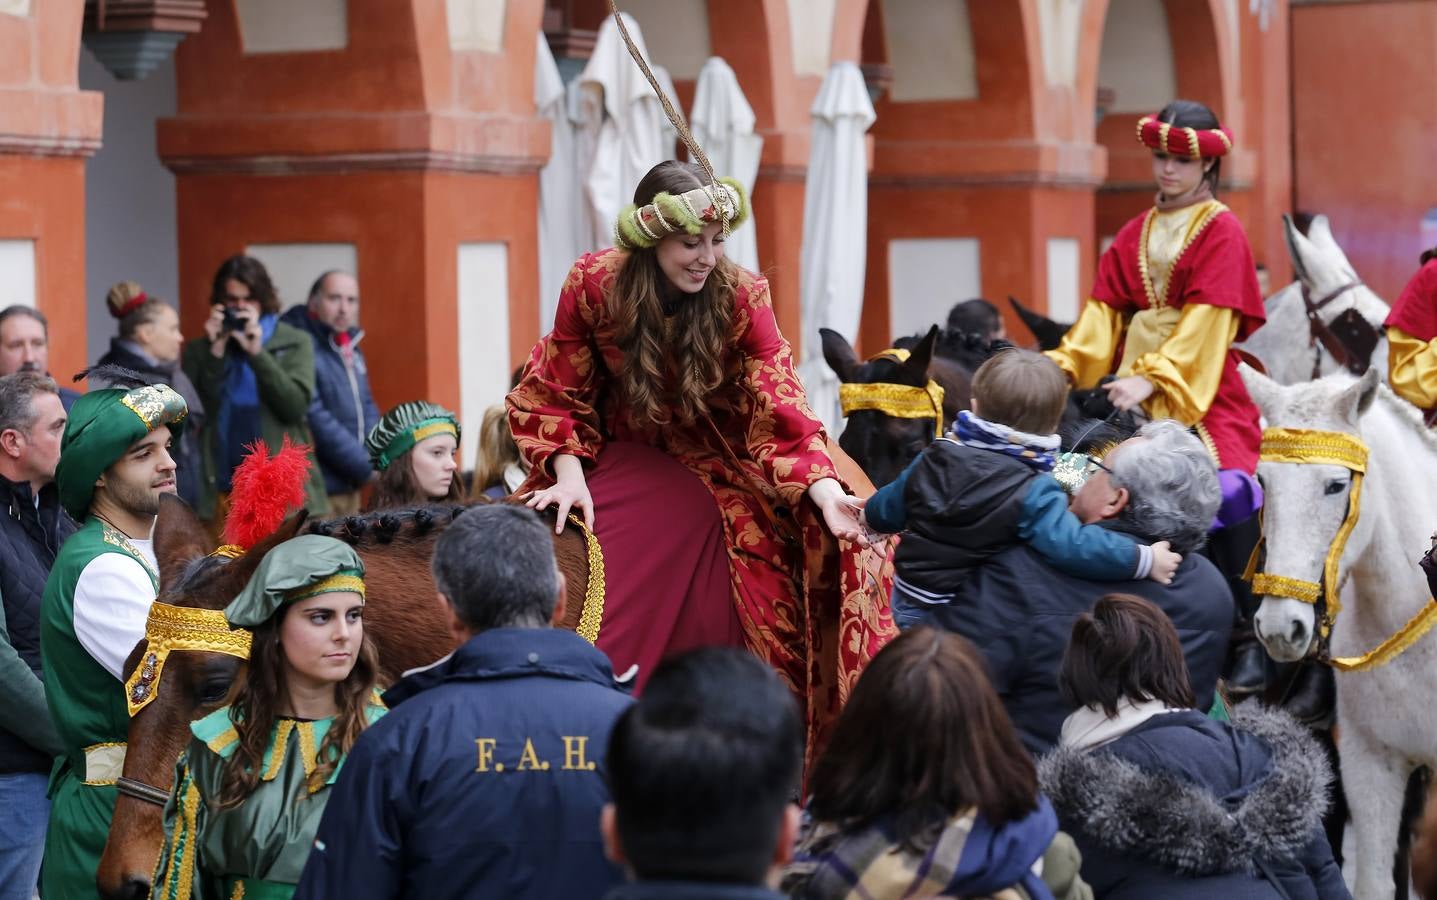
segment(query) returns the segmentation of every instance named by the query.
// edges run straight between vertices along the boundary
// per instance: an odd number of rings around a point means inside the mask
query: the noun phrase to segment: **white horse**
[[[1270,427],[1338,432],[1359,437],[1369,449],[1358,517],[1339,564],[1342,607],[1330,634],[1332,657],[1360,657],[1400,630],[1430,599],[1427,581],[1417,564],[1437,521],[1437,440],[1423,424],[1421,413],[1391,392],[1372,369],[1359,380],[1345,374],[1285,387],[1245,366],[1239,371]],[[1432,715],[1432,698],[1437,695],[1437,635],[1423,637],[1389,663],[1364,671],[1338,672],[1337,709],[1342,780],[1353,818],[1353,894],[1362,900],[1385,900],[1395,895],[1392,868],[1406,783],[1416,766],[1437,764],[1437,718]],[[1257,471],[1266,489],[1264,520],[1267,574],[1321,583],[1325,556],[1346,517],[1353,473],[1340,465],[1262,461]],[[1315,607],[1298,600],[1265,596],[1255,619],[1257,633],[1271,655],[1280,662],[1300,659],[1310,651],[1317,629]]]
[[[1385,377],[1387,370],[1387,341],[1382,324],[1389,311],[1389,304],[1363,284],[1332,234],[1328,219],[1320,214],[1312,220],[1305,238],[1285,216],[1284,223],[1289,252],[1298,279],[1265,299],[1267,323],[1240,347],[1261,359],[1270,377],[1282,384],[1295,384],[1313,379],[1314,362],[1321,377],[1340,371],[1341,367],[1320,343],[1312,343],[1302,295],[1304,286],[1315,303],[1335,293],[1336,297],[1318,311],[1324,324],[1330,325],[1337,317],[1354,308],[1380,335],[1370,363]]]

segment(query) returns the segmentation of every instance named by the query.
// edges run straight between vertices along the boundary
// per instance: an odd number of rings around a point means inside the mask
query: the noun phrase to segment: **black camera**
[[[242,332],[246,329],[247,319],[239,314],[237,310],[226,306],[223,315],[222,330],[226,332]]]

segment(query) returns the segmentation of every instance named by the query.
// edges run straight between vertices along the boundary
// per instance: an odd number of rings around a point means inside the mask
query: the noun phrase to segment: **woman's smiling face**
[[[713,269],[724,256],[724,241],[721,224],[712,223],[705,226],[697,236],[684,233],[665,236],[657,245],[656,252],[659,266],[670,283],[681,293],[692,294],[701,291]]]

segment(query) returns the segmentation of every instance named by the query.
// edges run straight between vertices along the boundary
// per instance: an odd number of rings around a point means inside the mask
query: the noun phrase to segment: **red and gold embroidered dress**
[[[1155,390],[1141,408],[1152,419],[1171,418],[1195,428],[1221,468],[1254,473],[1261,441],[1259,414],[1237,372],[1239,357],[1231,344],[1250,336],[1266,319],[1250,246],[1236,217],[1219,201],[1208,199],[1175,209],[1154,208],[1125,224],[1101,259],[1093,292],[1081,315],[1057,349],[1048,353],[1078,388],[1093,388],[1104,375],[1142,376],[1152,383]]]
[[[614,281],[627,253],[614,249],[586,255],[573,266],[563,287],[552,332],[537,343],[520,382],[507,400],[514,439],[535,473],[524,490],[553,483],[548,461],[556,453],[572,455],[592,465],[608,442],[633,442],[657,448],[679,462],[703,483],[719,508],[729,565],[731,597],[747,648],[782,675],[806,709],[810,753],[824,742],[827,731],[864,665],[895,632],[888,607],[891,570],[879,548],[865,550],[833,539],[805,491],[820,478],[839,477],[826,450],[826,436],[794,372],[790,346],[778,331],[765,278],[745,272],[737,289],[725,384],[709,398],[712,423],[730,449],[726,452],[707,421],[658,427],[634,419],[616,380],[624,362],[612,307]],[[623,561],[606,558],[608,594],[604,618],[636,614],[632,607],[680,602],[682,598],[654,596],[640,584],[624,584]],[[787,521],[774,523],[755,495],[761,485],[776,516]],[[596,531],[606,511],[595,499]],[[782,538],[785,528],[793,535],[792,545]]]

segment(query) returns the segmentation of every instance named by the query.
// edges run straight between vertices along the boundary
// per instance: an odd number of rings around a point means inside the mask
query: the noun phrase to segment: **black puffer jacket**
[[[0,597],[3,601],[5,628],[10,644],[35,675],[43,680],[39,635],[40,605],[49,572],[61,544],[75,529],[74,523],[60,507],[56,488],[52,483],[41,489],[38,509],[28,483],[16,484],[0,476]],[[53,761],[51,757],[4,728],[0,728],[0,773],[48,772]],[[19,685],[8,685],[9,690],[20,690]]]
[[[1157,715],[1109,744],[1088,751],[1062,748],[1040,762],[1041,786],[1057,810],[1062,828],[1074,837],[1082,854],[1082,875],[1102,900],[1133,900],[1160,897],[1166,900],[1351,900],[1320,823],[1329,801],[1332,774],[1325,756],[1312,737],[1289,716],[1248,704],[1237,708],[1231,725],[1211,720],[1195,710]]]
[[[904,492],[908,528],[895,554],[895,565],[906,583],[934,594],[952,594],[958,589],[971,569],[987,558],[1014,543],[1023,514],[1023,500],[1037,471],[1019,460],[997,452],[965,446],[949,439],[940,439],[925,447],[919,464],[908,470]]]

